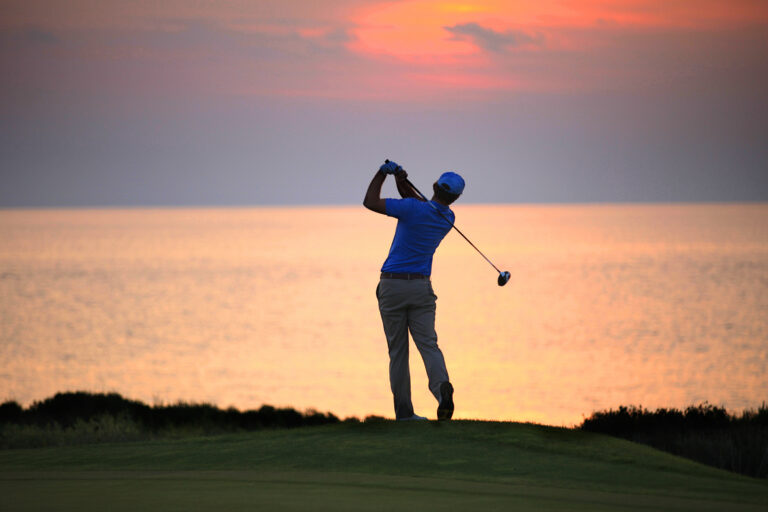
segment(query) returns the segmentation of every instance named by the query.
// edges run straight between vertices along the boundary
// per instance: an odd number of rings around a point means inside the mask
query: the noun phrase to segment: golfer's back
[[[412,198],[404,199],[386,199],[386,214],[398,219],[395,235],[387,258],[382,267],[381,272],[422,274],[430,277],[433,255],[442,240],[451,228],[450,222],[454,222],[455,216],[449,208],[434,201],[427,202]]]

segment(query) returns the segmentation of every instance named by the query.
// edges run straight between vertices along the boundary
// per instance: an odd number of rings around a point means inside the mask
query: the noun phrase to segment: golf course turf
[[[195,438],[7,450],[0,450],[0,510],[40,510],[486,510],[768,510],[768,482],[715,469],[624,440],[583,431],[517,423],[468,421],[436,422],[381,422],[341,424]]]

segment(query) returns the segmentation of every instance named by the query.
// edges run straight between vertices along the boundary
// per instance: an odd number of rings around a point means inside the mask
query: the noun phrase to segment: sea
[[[265,404],[331,412],[340,417],[393,416],[386,343],[375,297],[380,268],[388,251],[397,221],[356,206],[341,207],[0,210],[0,401],[15,400],[25,406],[63,391],[115,392],[153,405],[185,401],[251,410]],[[456,205],[457,226],[500,268],[512,274],[507,286],[497,286],[497,272],[455,232],[450,232],[435,254],[432,278],[437,300],[437,332],[455,390],[456,418],[531,422],[574,426],[594,412],[626,405],[682,408],[707,402],[735,412],[758,407],[768,401],[768,203],[748,204]],[[415,412],[434,418],[436,402],[429,393],[422,360],[412,343],[410,358]]]

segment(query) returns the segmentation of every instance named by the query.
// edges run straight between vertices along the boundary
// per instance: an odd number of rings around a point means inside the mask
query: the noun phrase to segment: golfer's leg
[[[420,291],[417,303],[408,310],[408,323],[411,334],[424,362],[429,382],[429,389],[438,401],[440,401],[440,385],[444,382],[448,382],[449,378],[444,357],[437,343],[437,334],[435,330],[436,298],[429,282],[425,281],[425,285]]]
[[[378,290],[379,307],[389,351],[389,373],[391,389],[393,395],[396,418],[408,418],[414,415],[413,407],[411,399],[411,388],[409,366],[408,333],[407,326],[407,310],[402,307],[400,294],[397,289],[397,284],[393,285],[392,280],[382,280]]]

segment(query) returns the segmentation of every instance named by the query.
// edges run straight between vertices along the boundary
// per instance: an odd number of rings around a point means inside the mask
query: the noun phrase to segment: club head
[[[508,271],[504,271],[499,273],[498,281],[497,281],[499,286],[503,286],[509,281],[510,277],[511,277],[509,272]]]

